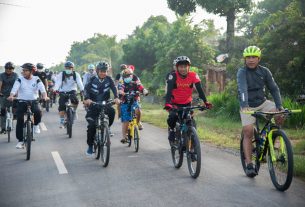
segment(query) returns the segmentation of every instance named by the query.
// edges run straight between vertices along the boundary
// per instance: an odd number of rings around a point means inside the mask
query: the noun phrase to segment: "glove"
[[[207,101],[205,102],[204,102],[207,109],[212,109],[213,105]]]
[[[171,104],[167,103],[166,103],[164,107],[165,110],[170,111],[173,107]]]
[[[147,96],[149,92],[148,91],[147,89],[143,89],[143,95],[146,96]]]

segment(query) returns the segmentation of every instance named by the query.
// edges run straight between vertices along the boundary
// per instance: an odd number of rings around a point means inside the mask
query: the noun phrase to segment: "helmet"
[[[186,56],[180,56],[178,57],[172,62],[175,63],[176,67],[178,64],[186,64],[190,65],[191,63],[190,59]]]
[[[123,70],[127,68],[127,65],[125,64],[121,64],[120,67],[121,70]]]
[[[96,67],[92,64],[89,64],[88,66],[88,70],[94,70],[95,68]]]
[[[43,69],[44,65],[41,63],[37,63],[36,67],[38,68],[36,69],[41,69],[39,70]]]
[[[34,70],[35,66],[34,64],[30,63],[24,63],[21,67],[21,68],[26,69],[31,71]]]
[[[15,65],[11,62],[7,62],[4,67],[6,68],[4,69],[14,69],[15,67]]]
[[[128,65],[128,68],[132,70],[133,72],[135,69],[134,65]]]
[[[98,63],[96,67],[97,70],[106,71],[110,68],[110,65],[106,62],[104,61],[102,61]]]
[[[262,57],[261,56],[261,52],[260,48],[259,48],[256,46],[250,46],[246,48],[245,48],[243,52],[243,56],[244,58],[250,56]]]
[[[48,73],[51,71],[49,69],[45,69],[45,72]]]
[[[64,65],[65,68],[74,68],[74,63],[70,61],[67,61]]]

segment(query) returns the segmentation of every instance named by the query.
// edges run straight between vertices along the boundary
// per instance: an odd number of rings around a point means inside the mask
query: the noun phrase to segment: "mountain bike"
[[[188,165],[188,169],[191,177],[196,178],[199,176],[201,168],[201,151],[200,142],[197,133],[195,121],[192,117],[192,112],[194,109],[198,109],[202,111],[208,109],[208,108],[201,106],[191,106],[185,107],[175,108],[171,109],[178,113],[178,120],[176,124],[175,131],[175,140],[172,142],[170,142],[172,159],[174,164],[175,168],[180,168],[183,163],[183,156],[185,152],[187,160]]]
[[[107,114],[105,114],[105,109],[115,103],[111,100],[108,101],[104,101],[100,103],[94,102],[92,102],[92,106],[97,106],[101,109],[99,113],[98,117],[96,121],[96,132],[93,144],[93,151],[95,154],[95,158],[97,159],[101,158],[104,167],[107,167],[109,162],[110,152],[110,145],[109,124],[109,119]]]
[[[274,120],[274,116],[279,115],[285,116],[285,117],[289,116],[293,113],[298,113],[302,110],[290,110],[286,109],[279,112],[265,112],[253,111],[245,112],[246,114],[250,114],[256,118],[256,121],[254,131],[254,137],[252,140],[252,160],[254,163],[255,169],[258,175],[261,164],[267,162],[269,171],[273,185],[280,191],[284,191],[288,189],[292,181],[293,175],[293,153],[291,144],[284,130],[277,125]],[[243,144],[244,136],[242,131],[241,135],[240,148],[240,154],[242,166],[246,173],[246,165],[244,153]],[[259,116],[265,119],[264,127],[260,131],[259,126]]]
[[[36,101],[20,100],[18,101],[21,102],[25,102],[27,105],[27,111],[25,114],[26,118],[24,123],[23,132],[23,141],[26,151],[26,160],[30,160],[31,150],[31,142],[34,141],[35,141],[33,137],[33,114],[31,110],[31,108],[32,104],[37,103]]]
[[[72,138],[72,130],[74,121],[75,111],[73,106],[71,102],[71,96],[74,96],[74,94],[64,92],[60,92],[60,96],[68,97],[66,104],[65,102],[66,108],[65,112],[66,116],[64,126],[66,127],[69,138]]]
[[[5,129],[8,136],[8,142],[10,142],[10,136],[11,132],[13,129],[13,119],[12,106],[8,107],[6,109],[6,125]]]

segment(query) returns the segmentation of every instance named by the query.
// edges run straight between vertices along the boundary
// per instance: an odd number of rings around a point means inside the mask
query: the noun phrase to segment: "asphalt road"
[[[130,207],[137,206],[164,206],[168,207],[175,206],[266,206],[270,207],[281,206],[297,207],[305,206],[305,183],[297,179],[293,180],[291,187],[284,193],[276,190],[272,184],[266,165],[263,166],[259,176],[253,179],[246,177],[243,172],[238,155],[212,146],[202,145],[202,166],[200,176],[196,179],[190,178],[185,160],[183,166],[178,170],[173,167],[167,139],[167,131],[147,124],[141,133],[140,148],[138,153],[120,143],[121,135],[121,125],[117,119],[112,128],[115,134],[111,139],[111,151],[110,162],[107,168],[102,167],[100,162],[85,155],[86,148],[87,150],[85,113],[81,106],[73,130],[73,136],[70,140],[63,130],[59,129],[57,113],[54,107],[49,113],[44,113],[43,122],[47,129],[36,136],[36,140],[32,146],[31,160],[25,161],[25,150],[16,150],[15,130],[11,142],[7,143],[7,135],[0,135],[0,207],[10,206],[15,207],[26,207],[65,206],[69,207],[88,206],[126,206]],[[62,160],[62,165],[55,165]]]

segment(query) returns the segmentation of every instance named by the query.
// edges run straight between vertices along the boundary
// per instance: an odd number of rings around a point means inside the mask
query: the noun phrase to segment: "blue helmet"
[[[74,68],[74,63],[70,61],[67,61],[64,65],[65,68]]]

